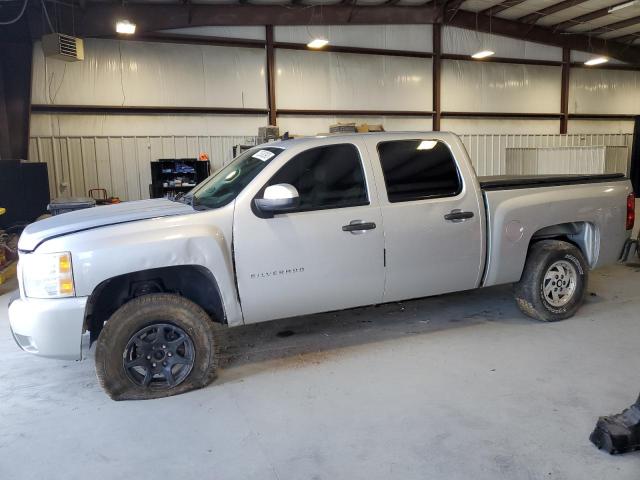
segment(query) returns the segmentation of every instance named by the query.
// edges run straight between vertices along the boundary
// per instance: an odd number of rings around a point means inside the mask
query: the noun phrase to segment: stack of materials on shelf
[[[382,124],[369,124],[365,123],[357,125],[355,122],[351,122],[343,123],[339,122],[330,126],[328,131],[332,134],[355,133],[380,132],[384,131]]]
[[[338,123],[330,125],[329,132],[333,134],[340,133],[356,133],[357,131],[355,122],[350,122],[344,123],[338,122]]]
[[[279,128],[276,126],[271,125],[263,127],[259,127],[258,132],[258,144],[266,143],[268,142],[277,140],[279,137]]]

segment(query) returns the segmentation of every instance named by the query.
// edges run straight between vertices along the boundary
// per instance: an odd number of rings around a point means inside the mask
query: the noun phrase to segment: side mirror
[[[266,214],[272,214],[280,212],[285,212],[295,208],[299,205],[300,200],[298,191],[295,187],[289,184],[275,184],[267,187],[264,192],[263,198],[254,200],[257,209]]]

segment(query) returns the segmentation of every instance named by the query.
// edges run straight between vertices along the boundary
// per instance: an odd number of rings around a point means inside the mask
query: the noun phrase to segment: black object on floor
[[[640,116],[636,116],[634,119],[634,128],[632,148],[630,158],[631,165],[630,168],[630,179],[637,197],[640,196]]]
[[[296,333],[291,330],[285,330],[277,333],[276,335],[281,338],[285,338],[291,336],[295,334]]]
[[[41,215],[47,213],[47,205],[50,199],[47,163],[25,162],[17,160],[2,159],[0,163],[0,207],[6,208],[6,214],[0,217],[0,229],[8,228],[14,225],[31,223]]]
[[[640,396],[634,404],[619,414],[612,415],[599,418],[595,429],[590,436],[590,441],[598,448],[606,451],[611,454],[619,454],[637,450],[640,450]]]

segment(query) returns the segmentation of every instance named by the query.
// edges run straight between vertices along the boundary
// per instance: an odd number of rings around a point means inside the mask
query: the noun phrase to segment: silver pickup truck
[[[632,186],[623,175],[510,177],[477,178],[462,142],[454,134],[437,132],[360,134],[297,139],[265,144],[245,152],[176,202],[158,198],[66,213],[28,225],[19,241],[20,296],[8,306],[14,339],[23,350],[43,356],[74,360],[82,357],[82,336],[86,331],[97,344],[95,354],[97,376],[103,388],[114,399],[155,398],[204,386],[215,378],[219,328],[515,282],[515,299],[524,314],[545,322],[571,317],[583,302],[589,269],[616,262],[629,237],[634,218]]]

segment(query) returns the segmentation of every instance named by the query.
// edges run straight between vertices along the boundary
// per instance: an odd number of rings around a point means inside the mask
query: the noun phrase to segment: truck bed
[[[527,188],[544,187],[566,185],[571,185],[606,182],[613,180],[623,180],[626,176],[621,173],[613,173],[611,174],[578,174],[556,175],[537,175],[519,176],[507,175],[478,177],[480,187],[484,190],[497,190]]]
[[[486,209],[488,252],[483,285],[487,286],[519,281],[531,239],[538,232],[548,227],[563,225],[569,238],[578,244],[585,245],[584,253],[591,268],[615,263],[629,234],[625,229],[627,196],[631,191],[631,184],[623,174],[606,174],[602,175],[557,175],[485,177],[479,179]],[[580,233],[572,233],[577,228]]]

